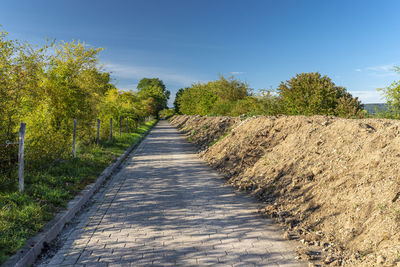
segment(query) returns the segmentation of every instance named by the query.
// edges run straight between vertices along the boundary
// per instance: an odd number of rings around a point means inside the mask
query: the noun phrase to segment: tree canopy
[[[17,139],[18,124],[22,121],[27,123],[26,143],[27,147],[27,157],[31,159],[48,158],[59,158],[69,154],[70,150],[71,136],[74,117],[78,122],[78,140],[93,141],[95,134],[94,128],[97,117],[102,121],[101,136],[109,136],[111,117],[117,122],[123,118],[133,119],[137,121],[151,115],[156,115],[158,111],[165,107],[169,94],[162,81],[156,78],[152,79],[144,79],[138,84],[139,92],[118,90],[111,80],[110,73],[104,72],[98,64],[101,48],[88,47],[82,42],[64,42],[49,44],[39,48],[32,47],[27,43],[21,43],[16,40],[8,40],[6,32],[0,32],[0,143]]]
[[[400,118],[400,81],[395,81],[387,87],[378,89],[378,90],[382,92],[383,95],[387,102],[388,107],[385,113],[386,116],[392,118]],[[395,65],[394,70],[399,73],[400,73],[400,67],[396,66]]]
[[[154,116],[158,115],[158,112],[166,108],[167,108],[167,103],[170,95],[170,91],[166,90],[166,88],[163,82],[158,78],[145,78],[141,79],[137,87],[138,91],[138,96],[143,99],[153,98],[155,103],[155,109],[151,112]]]
[[[319,72],[313,73],[301,73],[292,78],[291,79],[281,83],[277,89],[282,107],[286,114],[299,115],[297,114],[310,115],[318,114],[327,115],[339,115],[354,116],[358,114],[363,108],[360,101],[356,98],[353,98],[351,94],[346,91],[346,88],[340,86],[336,86],[328,76],[322,76]]]
[[[331,79],[317,72],[315,73],[303,73],[299,74],[287,81],[280,84],[276,91],[270,90],[261,90],[256,93],[246,84],[232,77],[228,79],[222,76],[218,80],[205,83],[198,83],[194,84],[190,87],[178,90],[174,104],[176,112],[184,114],[215,115],[226,115],[237,116],[242,114],[255,115],[274,115],[278,114],[301,115],[312,115],[316,114],[341,116],[345,117],[360,116],[363,109],[361,102],[355,98],[343,87],[335,85]]]

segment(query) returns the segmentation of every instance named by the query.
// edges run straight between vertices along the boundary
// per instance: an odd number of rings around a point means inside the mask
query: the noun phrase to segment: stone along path
[[[39,264],[39,266],[210,266],[305,266],[296,260],[292,245],[281,239],[281,232],[267,219],[257,214],[257,203],[250,197],[242,193],[235,192],[233,188],[224,184],[224,180],[197,157],[194,149],[171,125],[161,120],[115,176],[95,195],[91,205],[77,219],[58,252],[51,258]]]

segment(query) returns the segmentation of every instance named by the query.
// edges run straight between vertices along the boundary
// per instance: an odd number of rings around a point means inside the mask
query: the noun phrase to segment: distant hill
[[[372,114],[376,114],[376,111],[383,111],[387,110],[387,107],[385,103],[372,103],[368,104],[364,104],[364,109],[368,112],[366,113]]]

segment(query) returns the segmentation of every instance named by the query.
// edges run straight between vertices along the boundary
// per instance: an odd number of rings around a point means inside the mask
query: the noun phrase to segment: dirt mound
[[[232,126],[236,124],[239,120],[238,118],[226,117],[190,116],[188,115],[181,116],[176,116],[172,117],[170,121],[172,125],[176,126],[183,133],[187,134],[189,141],[194,143],[199,150],[204,150],[224,136],[228,132],[229,132]]]
[[[381,265],[393,266],[400,261],[400,121],[377,119],[351,120],[332,117],[316,116],[311,117],[297,116],[256,117],[241,121],[237,118],[199,117],[180,116],[173,119],[172,123],[181,128],[191,126],[192,140],[196,144],[197,132],[201,130],[191,120],[201,121],[201,125],[207,125],[211,120],[214,124],[223,119],[229,120],[230,126],[224,126],[228,135],[201,153],[201,157],[224,174],[232,184],[242,189],[251,191],[267,203],[264,211],[287,225],[286,238],[298,238],[309,250],[304,253],[304,257],[313,258],[311,251],[322,251],[324,264],[364,266]],[[218,139],[223,135],[219,134],[218,138],[209,136],[207,140]],[[216,132],[225,132],[220,126]],[[199,141],[204,146],[207,142]],[[208,133],[214,133],[211,128]]]

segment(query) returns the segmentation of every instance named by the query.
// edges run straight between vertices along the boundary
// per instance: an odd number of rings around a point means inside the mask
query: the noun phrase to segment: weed
[[[385,210],[387,207],[387,205],[385,204],[378,204],[378,209],[381,211]]]
[[[232,129],[230,127],[220,138],[216,139],[211,143],[210,147],[214,145],[223,139],[231,133]]]

